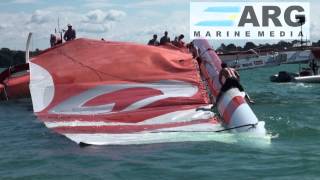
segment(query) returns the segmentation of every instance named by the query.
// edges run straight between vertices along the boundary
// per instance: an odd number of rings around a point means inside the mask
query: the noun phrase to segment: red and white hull
[[[294,82],[305,83],[320,83],[320,75],[313,75],[311,76],[304,76],[294,77]]]
[[[266,131],[264,127],[265,122],[257,120],[258,119],[244,98],[245,94],[244,92],[240,92],[238,88],[232,88],[225,92],[217,103],[219,113],[225,126],[231,130],[231,132],[248,132],[257,136],[262,136],[262,137],[266,135]],[[201,65],[200,67],[203,74],[207,79],[211,79],[208,82],[208,86],[213,94],[214,99],[218,96],[221,86],[219,82],[219,73],[221,70],[221,64],[222,62],[215,52],[211,48],[211,47],[207,41],[202,39],[193,41],[199,50],[201,61]]]

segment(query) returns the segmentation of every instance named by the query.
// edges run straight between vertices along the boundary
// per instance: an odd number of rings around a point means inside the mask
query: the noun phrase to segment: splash
[[[300,87],[298,88],[302,87],[305,88],[309,88],[313,87],[312,84],[298,83],[296,83],[294,87]]]

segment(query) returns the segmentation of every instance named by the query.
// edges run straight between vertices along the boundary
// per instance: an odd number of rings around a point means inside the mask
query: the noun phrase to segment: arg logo
[[[271,2],[196,2],[190,2],[190,35],[191,39],[205,38],[208,39],[283,39],[298,39],[302,38],[304,39],[309,38],[310,20],[310,10],[309,3],[305,2],[287,2],[283,3]]]

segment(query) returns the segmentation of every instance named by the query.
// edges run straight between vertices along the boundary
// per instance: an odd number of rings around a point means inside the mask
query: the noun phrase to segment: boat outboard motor
[[[299,75],[302,76],[311,76],[312,74],[310,70],[306,69],[306,70],[300,72]]]
[[[280,71],[278,74],[278,81],[281,82],[290,82],[292,79],[289,73],[285,71]]]

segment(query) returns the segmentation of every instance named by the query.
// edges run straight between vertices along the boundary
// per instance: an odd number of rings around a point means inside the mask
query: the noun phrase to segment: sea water
[[[256,146],[251,143],[252,139],[244,137],[235,138],[225,134],[215,135],[200,135],[194,138],[200,141],[188,142],[173,142],[136,145],[114,146],[93,146],[81,147],[61,135],[52,132],[36,119],[32,111],[31,100],[26,99],[17,101],[0,102],[0,179],[102,179],[113,180],[117,179],[132,180],[168,179],[199,180],[230,179],[320,179],[320,84],[273,83],[269,82],[269,76],[281,70],[298,71],[298,65],[285,65],[277,67],[241,71],[241,81],[247,91],[256,103],[252,107],[260,121],[265,121],[267,130],[273,137],[270,146]],[[240,142],[233,141],[240,138]]]

